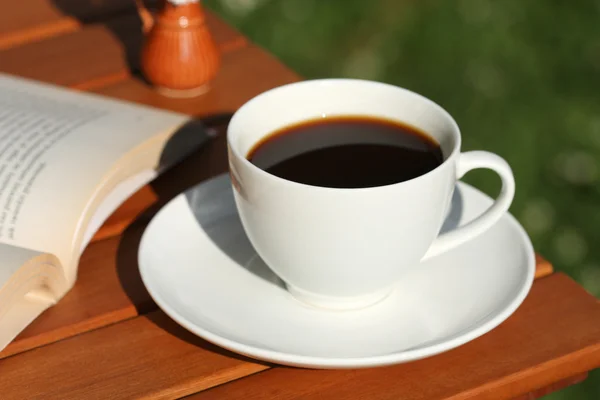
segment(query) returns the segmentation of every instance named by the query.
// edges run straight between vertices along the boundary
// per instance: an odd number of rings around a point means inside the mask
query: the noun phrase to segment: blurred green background
[[[453,115],[462,129],[465,150],[482,149],[498,153],[512,165],[517,183],[516,197],[510,210],[526,228],[537,250],[552,262],[557,270],[567,273],[596,297],[600,297],[600,247],[593,245],[600,242],[600,44],[600,0],[559,1],[487,0],[419,0],[204,0],[204,4],[215,11],[258,44],[272,53],[305,78],[332,77],[353,77],[383,81],[411,89],[436,101]],[[595,371],[584,383],[551,395],[545,399],[600,399],[600,371]],[[464,179],[494,196],[499,191],[499,179],[490,172],[474,171]]]

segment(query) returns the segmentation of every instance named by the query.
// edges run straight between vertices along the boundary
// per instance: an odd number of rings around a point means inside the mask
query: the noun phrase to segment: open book
[[[163,170],[180,160],[207,140],[210,135],[199,122],[188,116],[71,90],[0,74],[0,351],[45,309],[54,304],[72,287],[76,279],[79,256],[100,226],[120,204]]]

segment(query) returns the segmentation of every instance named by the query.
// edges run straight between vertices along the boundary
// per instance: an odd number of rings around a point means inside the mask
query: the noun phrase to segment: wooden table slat
[[[103,22],[84,26],[82,29],[47,39],[0,51],[0,71],[50,83],[87,90],[99,87],[125,79],[138,67],[139,53],[143,39],[141,19],[137,13],[133,12],[115,17]],[[232,52],[246,45],[246,39],[235,30],[209,12],[207,20],[218,46],[223,53]]]
[[[128,57],[123,54],[128,51],[133,52],[138,51],[142,42],[141,23],[138,14],[127,14],[115,18],[105,23],[89,25],[78,31],[0,51],[0,71],[45,82],[71,87],[108,76],[123,75],[122,79],[127,77],[129,68],[127,63]],[[131,53],[131,58],[137,56]]]
[[[260,371],[268,367],[262,364],[248,361],[228,353],[196,337],[177,325],[160,312],[156,312],[100,329],[2,360],[0,367],[2,382],[11,382],[2,386],[1,398],[5,400],[40,399],[109,399],[113,400],[138,398],[174,399]]]
[[[97,21],[120,12],[136,10],[134,1],[112,0],[88,1],[74,0],[27,0],[26,5],[21,7],[14,6],[14,2],[7,0],[1,2],[2,11],[0,15],[0,49],[16,46],[34,40],[78,29],[83,22]]]
[[[538,279],[549,275],[553,273],[553,268],[552,264],[545,259],[540,255],[536,253],[536,264],[535,279]]]
[[[159,94],[139,79],[131,78],[115,84],[92,91],[99,94],[169,110],[195,115],[204,118],[232,112],[248,100],[264,91],[279,85],[294,82],[300,79],[298,75],[280,63],[276,58],[257,46],[249,45],[243,49],[230,54],[224,55],[223,63],[216,78],[211,84],[212,90],[202,96],[189,99],[174,99],[165,97]]]
[[[117,17],[126,14],[134,15],[144,13],[150,15],[148,9],[155,9],[159,1],[143,1],[150,7],[144,10],[139,11],[135,0],[101,0],[97,1],[83,0],[27,0],[27,7],[16,7],[10,2],[2,7],[3,11],[0,15],[0,50],[11,48],[81,30],[87,25],[100,23]],[[236,41],[240,44],[246,41],[244,37],[230,27],[223,29],[224,23],[209,10],[205,9],[208,16],[207,22],[211,31],[215,32],[216,40],[233,45]]]
[[[554,274],[537,281],[522,306],[505,322],[487,334],[454,350],[423,360],[389,367],[359,370],[336,370],[326,371],[277,368],[191,396],[188,400],[232,399],[243,398],[247,400],[258,399],[364,399],[376,400],[409,399],[471,399],[492,400],[511,399],[586,372],[600,366],[600,309],[598,301],[564,274]]]
[[[586,372],[559,381],[516,397],[511,400],[532,400],[542,398],[542,397],[557,391],[564,389],[568,387],[582,382],[590,375]]]

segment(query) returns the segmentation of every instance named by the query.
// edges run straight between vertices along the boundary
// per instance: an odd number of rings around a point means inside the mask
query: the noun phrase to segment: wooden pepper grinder
[[[209,88],[210,83],[217,73],[220,63],[220,54],[206,24],[204,12],[198,0],[167,0],[153,19],[146,8],[140,7],[146,32],[146,38],[141,53],[141,69],[147,80],[156,87],[159,92],[170,97],[194,97],[205,93]],[[137,4],[141,6],[141,0]]]

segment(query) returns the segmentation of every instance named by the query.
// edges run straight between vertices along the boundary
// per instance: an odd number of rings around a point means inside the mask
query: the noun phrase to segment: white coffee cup
[[[437,104],[414,92],[387,84],[370,81],[346,79],[323,79],[290,84],[267,91],[250,100],[237,111],[230,122],[227,135],[229,163],[236,205],[246,234],[260,257],[286,284],[288,291],[298,299],[310,304],[331,309],[345,309],[361,307],[374,303],[386,296],[408,268],[415,268],[424,260],[449,250],[483,233],[502,217],[512,202],[515,188],[513,174],[508,164],[497,155],[485,151],[460,152],[461,138],[459,129],[453,118]],[[305,185],[277,177],[253,165],[246,157],[254,146],[275,131],[298,122],[343,115],[380,117],[400,121],[418,128],[438,140],[445,160],[437,168],[414,179],[394,184],[370,188],[342,189]],[[485,212],[466,226],[438,235],[449,207],[456,182],[468,171],[477,168],[493,169],[502,179],[502,190],[495,203]]]

